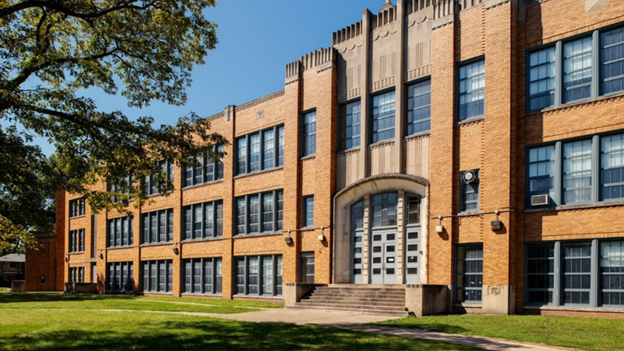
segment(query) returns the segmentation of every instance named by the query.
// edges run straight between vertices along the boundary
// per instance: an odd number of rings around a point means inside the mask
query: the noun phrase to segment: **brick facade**
[[[240,106],[227,106],[222,113],[210,117],[213,131],[223,134],[232,144],[225,149],[223,180],[182,189],[182,169],[175,168],[175,191],[167,197],[156,196],[153,203],[134,212],[134,247],[107,249],[106,220],[120,216],[111,212],[68,219],[68,202],[80,195],[58,194],[57,246],[64,247],[69,263],[57,260],[67,280],[69,267],[85,266],[85,277],[91,278],[91,267],[97,267],[98,291],[105,292],[107,262],[133,262],[134,292],[142,292],[142,260],[173,260],[172,296],[182,295],[182,259],[222,257],[222,298],[235,298],[235,257],[247,256],[282,255],[283,300],[291,301],[289,288],[299,283],[300,252],[315,252],[315,284],[350,283],[353,279],[350,207],[359,201],[364,200],[363,283],[372,283],[372,196],[385,192],[399,193],[396,233],[399,239],[396,284],[408,282],[405,255],[407,194],[415,194],[421,198],[420,219],[418,227],[420,251],[419,284],[447,285],[450,292],[449,308],[478,313],[548,313],[552,314],[601,313],[596,307],[528,307],[525,291],[526,243],[613,238],[624,238],[623,202],[596,203],[587,205],[532,208],[526,205],[527,148],[545,143],[624,130],[624,118],[621,114],[622,94],[599,96],[534,112],[526,111],[527,53],[538,47],[623,22],[624,3],[593,0],[512,1],[508,0],[398,0],[396,5],[385,4],[376,15],[365,9],[362,21],[333,33],[332,47],[307,54],[287,66],[284,90]],[[284,166],[250,174],[235,176],[235,138],[281,124],[285,131]],[[234,236],[236,197],[283,188],[283,231],[261,235]],[[223,237],[194,242],[182,241],[182,207],[213,200],[223,200]],[[458,122],[458,67],[482,59],[485,64],[484,115]],[[465,244],[482,244],[481,301],[469,304],[457,302],[457,248]],[[431,83],[431,129],[423,133],[406,136],[407,86],[429,79]],[[372,144],[373,97],[389,91],[396,91],[395,138]],[[142,244],[140,213],[173,208],[173,242],[155,245]],[[361,105],[360,147],[339,151],[340,105],[359,100]],[[477,212],[461,212],[461,173],[471,170],[479,171],[479,204]],[[316,110],[316,154],[302,158],[302,113]],[[70,255],[67,251],[67,233],[76,228],[86,229],[86,253]],[[302,197],[314,195],[314,228],[302,228]],[[500,220],[503,228],[493,231],[491,221]],[[96,249],[90,245],[97,230]]]

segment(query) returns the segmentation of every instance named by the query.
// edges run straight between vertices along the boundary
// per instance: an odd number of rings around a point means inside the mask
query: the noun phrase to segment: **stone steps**
[[[289,308],[306,309],[350,311],[365,314],[370,314],[396,316],[406,316],[408,313],[405,308],[405,286],[363,285],[342,285],[319,286],[315,288],[297,303]]]

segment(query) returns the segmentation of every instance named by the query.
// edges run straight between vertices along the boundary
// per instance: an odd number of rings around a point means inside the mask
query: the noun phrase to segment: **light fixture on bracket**
[[[172,250],[175,255],[179,255],[179,250],[177,246],[178,242],[174,242],[173,245],[174,243],[174,248],[173,246]]]
[[[288,230],[288,236],[284,238],[285,241],[287,245],[289,245],[293,244],[293,240],[291,236],[290,237],[291,230]]]
[[[325,239],[325,237],[323,233],[324,231],[324,227],[319,228],[321,229],[321,234],[318,235],[317,238],[320,242],[323,242]]]
[[[438,216],[439,223],[435,228],[436,233],[441,234],[444,232],[444,226],[442,224],[442,216]]]
[[[499,219],[499,213],[500,213],[497,209],[494,213],[496,214],[496,219],[495,221],[491,221],[491,230],[496,231],[501,230],[502,228],[502,223]]]

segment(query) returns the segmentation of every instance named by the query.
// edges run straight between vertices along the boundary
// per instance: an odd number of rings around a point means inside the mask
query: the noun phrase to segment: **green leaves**
[[[7,167],[26,165],[18,177],[8,172],[0,182],[0,213],[12,220],[14,215],[3,211],[2,203],[11,198],[13,202],[36,206],[25,199],[26,189],[38,189],[47,196],[53,196],[54,189],[61,187],[70,192],[84,194],[95,211],[120,205],[110,202],[111,195],[95,184],[103,180],[116,185],[119,192],[130,193],[141,203],[144,198],[141,181],[129,184],[123,180],[131,173],[137,181],[151,175],[157,179],[162,193],[173,187],[156,163],[167,158],[179,166],[189,164],[189,157],[199,154],[204,148],[228,143],[222,136],[209,132],[209,123],[193,114],[180,119],[175,126],[153,127],[153,119],[146,117],[133,121],[118,111],[102,112],[94,101],[78,94],[85,89],[99,89],[109,94],[121,94],[130,106],[141,108],[156,100],[182,106],[186,101],[185,88],[191,84],[192,67],[204,63],[204,57],[216,44],[215,24],[204,17],[203,12],[216,4],[211,0],[0,0],[0,129],[0,136],[21,139],[20,148],[27,148],[27,134],[7,129],[10,124],[22,127],[26,132],[47,138],[56,148],[56,154],[48,161],[36,147],[23,154],[12,149],[4,150],[15,162]],[[39,204],[37,209],[42,210],[47,206]]]

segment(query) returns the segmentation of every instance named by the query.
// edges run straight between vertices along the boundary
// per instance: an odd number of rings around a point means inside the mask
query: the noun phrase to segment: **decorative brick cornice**
[[[238,112],[274,99],[282,96],[285,94],[284,90],[279,90],[281,91],[276,92],[246,103],[235,107],[235,111]]]

